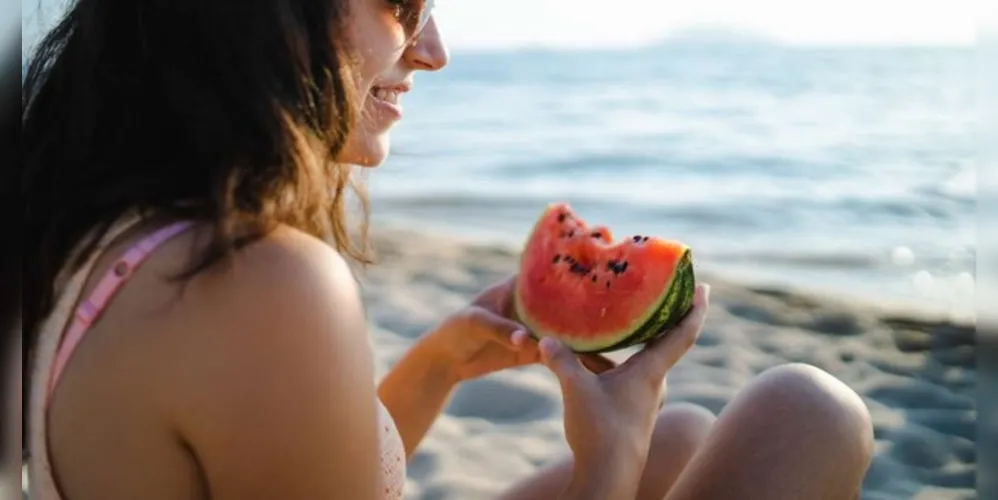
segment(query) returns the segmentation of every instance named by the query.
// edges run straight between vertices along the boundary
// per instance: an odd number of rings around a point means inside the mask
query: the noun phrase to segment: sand
[[[866,399],[875,423],[877,454],[863,486],[863,499],[975,499],[975,341],[973,324],[784,289],[764,289],[732,283],[702,271],[701,277],[712,284],[712,309],[699,343],[670,373],[668,404],[684,401],[700,404],[717,413],[753,376],[770,367],[793,361],[811,363],[839,377]],[[562,430],[560,395],[556,380],[544,367],[534,366],[505,371],[461,385],[409,465],[407,499],[491,499],[505,487],[551,461],[568,456]],[[424,331],[486,286],[515,272],[516,253],[497,247],[472,244],[445,237],[378,227],[374,236],[381,263],[363,273],[363,289],[380,369],[382,375]]]
[[[669,403],[684,401],[700,404],[717,413],[751,378],[769,367],[795,361],[810,363],[838,376],[865,399],[874,420],[878,452],[863,486],[863,499],[975,499],[975,337],[972,322],[904,312],[895,306],[876,306],[799,291],[755,288],[726,281],[705,271],[702,277],[712,285],[712,305],[707,324],[695,348],[670,372]],[[410,463],[408,499],[491,499],[509,483],[568,453],[562,432],[560,394],[555,378],[543,367],[531,366],[491,375],[462,385]],[[445,237],[384,228],[374,233],[381,262],[364,273],[364,289],[381,371],[386,370],[422,332],[448,313],[455,310],[486,285],[515,271],[516,253],[497,247],[476,245]]]

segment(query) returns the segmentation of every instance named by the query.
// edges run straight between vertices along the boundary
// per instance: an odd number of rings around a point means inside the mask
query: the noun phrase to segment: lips
[[[395,105],[398,105],[401,95],[407,92],[411,89],[411,85],[407,82],[402,82],[398,83],[379,85],[375,85],[371,88],[370,92],[373,97],[381,101]]]
[[[400,104],[401,95],[409,90],[411,86],[405,83],[390,85],[374,85],[369,92],[372,98],[371,100],[375,108],[380,110],[384,115],[389,117],[393,120],[401,119],[402,115],[402,108]]]
[[[395,89],[382,87],[372,87],[371,93],[375,98],[388,103],[396,105],[399,103],[400,91]]]

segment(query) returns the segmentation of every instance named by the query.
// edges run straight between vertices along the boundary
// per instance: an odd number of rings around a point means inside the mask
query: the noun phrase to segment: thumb
[[[542,363],[546,366],[558,377],[562,384],[571,383],[591,374],[584,366],[572,350],[559,341],[549,337],[544,337],[539,343],[539,347]]]

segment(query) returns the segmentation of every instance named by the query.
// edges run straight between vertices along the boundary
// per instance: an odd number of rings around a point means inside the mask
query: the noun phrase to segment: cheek
[[[391,70],[400,60],[404,52],[405,39],[403,29],[394,18],[390,10],[382,8],[369,7],[361,9],[353,25],[352,43],[360,57],[360,76],[368,86],[378,77]],[[370,3],[380,5],[379,0]]]

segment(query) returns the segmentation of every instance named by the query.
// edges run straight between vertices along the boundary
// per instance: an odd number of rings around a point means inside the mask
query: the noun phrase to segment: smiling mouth
[[[373,87],[370,92],[375,99],[397,106],[399,103],[400,91],[388,88],[380,87]]]

